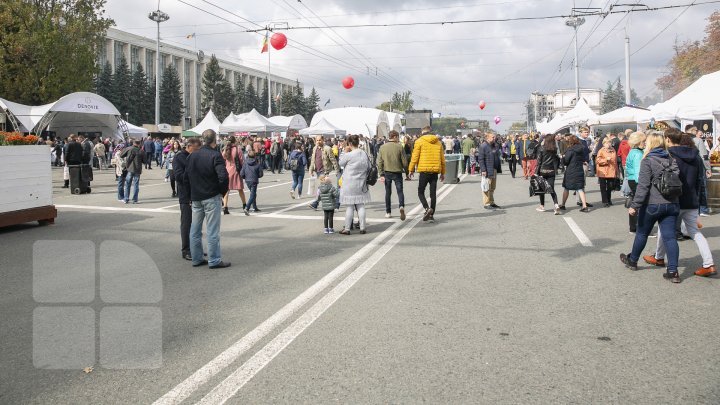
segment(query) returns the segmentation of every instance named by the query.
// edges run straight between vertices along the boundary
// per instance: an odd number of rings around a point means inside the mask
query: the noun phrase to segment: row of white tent
[[[720,129],[720,71],[703,76],[680,93],[665,102],[653,105],[646,109],[630,106],[626,106],[602,115],[598,115],[593,112],[584,100],[580,100],[572,110],[562,115],[558,114],[549,122],[537,123],[536,127],[539,132],[549,134],[558,132],[566,128],[581,125],[593,126],[619,124],[643,124],[652,121],[678,122],[683,128],[686,123],[702,120],[713,120],[713,138],[717,139]]]

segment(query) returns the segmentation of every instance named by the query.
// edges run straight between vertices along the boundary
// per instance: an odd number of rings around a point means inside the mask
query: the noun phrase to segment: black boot
[[[62,188],[69,188],[69,180],[64,180],[64,184]]]

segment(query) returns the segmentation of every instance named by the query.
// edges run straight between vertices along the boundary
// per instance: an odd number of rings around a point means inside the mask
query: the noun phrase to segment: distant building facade
[[[536,128],[535,124],[544,120],[550,121],[557,114],[564,114],[574,108],[577,102],[576,93],[576,89],[560,89],[551,94],[544,94],[537,92],[532,92],[526,106],[526,110],[528,125],[531,128]],[[580,95],[595,113],[600,114],[603,91],[602,89],[580,89]]]
[[[182,95],[185,108],[183,127],[186,129],[194,126],[203,118],[201,108],[201,96],[202,78],[211,55],[204,55],[202,51],[197,51],[161,42],[160,47],[161,54],[160,75],[162,77],[165,67],[172,65],[177,70],[182,86]],[[121,58],[124,55],[130,70],[134,72],[139,62],[150,81],[154,80],[156,72],[156,44],[155,40],[109,27],[105,40],[98,53],[98,65],[103,66],[106,61],[111,64],[113,71],[119,66]],[[263,89],[267,87],[267,72],[247,67],[237,63],[228,61],[218,57],[219,65],[223,69],[225,77],[234,89],[239,82],[247,86],[252,83],[258,93],[262,94]],[[270,77],[272,98],[295,87],[297,80],[272,74]],[[129,121],[137,125],[148,124],[135,122],[130,116]],[[218,117],[221,121],[226,117]]]

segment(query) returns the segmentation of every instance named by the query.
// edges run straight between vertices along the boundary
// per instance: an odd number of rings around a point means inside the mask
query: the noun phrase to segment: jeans
[[[247,186],[250,191],[250,195],[247,201],[246,205],[247,209],[253,208],[253,209],[257,210],[256,197],[257,199],[257,188],[258,184],[256,182],[255,184],[247,183]]]
[[[199,265],[203,260],[203,251],[202,236],[203,222],[207,221],[206,228],[207,234],[208,256],[208,262],[210,266],[214,266],[218,264],[222,261],[220,245],[220,230],[221,208],[222,203],[220,194],[205,200],[192,202],[192,222],[190,232],[191,243],[190,247],[193,265]]]
[[[134,189],[134,193],[132,198],[133,202],[138,202],[139,185],[140,175],[135,173],[128,172],[126,176],[124,191],[124,201],[128,202],[130,198],[131,185]]]
[[[146,158],[145,167],[149,169],[153,168],[151,166],[152,162],[153,154],[152,152],[145,152],[146,156],[145,156]]]
[[[126,171],[123,171],[122,175],[118,177],[117,182],[118,183],[117,190],[118,200],[124,200],[125,192],[125,184],[127,173]]]
[[[437,183],[439,175],[436,173],[419,173],[418,196],[421,203],[425,209],[432,208],[435,212],[436,204],[436,197]],[[430,187],[430,203],[429,207],[425,195],[425,191],[428,184]]]
[[[391,214],[391,208],[392,184],[394,181],[396,190],[398,195],[399,201],[399,207],[402,208],[404,207],[403,175],[404,173],[386,172],[384,173],[385,181],[385,205],[386,213]]]
[[[155,152],[154,156],[154,160],[155,160],[157,166],[161,166],[162,160],[162,152]]]
[[[469,155],[465,155],[464,158],[464,162],[462,172],[462,174],[466,174],[467,171],[469,171],[469,167],[470,157]]]
[[[304,170],[302,171],[293,171],[292,174],[293,183],[292,181],[291,191],[295,191],[297,189],[299,197],[300,196],[302,196],[303,186],[305,172]]]
[[[180,203],[180,211],[181,215],[180,217],[181,225],[180,223],[181,241],[181,252],[183,255],[190,254],[190,232],[192,220],[192,208],[191,203]]]
[[[680,209],[679,218],[680,218],[684,227],[684,233],[691,237],[695,242],[701,255],[703,262],[703,267],[709,267],[714,265],[714,261],[712,255],[709,245],[703,234],[699,232],[697,227],[698,213],[696,209]],[[658,238],[655,256],[658,260],[664,258],[666,251],[663,239],[661,236],[663,232],[661,229],[658,234]]]
[[[648,236],[652,230],[656,222],[659,224],[659,232],[658,239],[662,234],[662,239],[667,251],[667,269],[668,273],[673,273],[677,272],[679,253],[679,248],[675,233],[675,223],[679,213],[679,204],[651,204],[641,207],[638,211],[638,221],[637,230],[629,259],[634,262],[638,261],[647,242]]]
[[[517,166],[517,157],[515,154],[511,154],[509,160],[509,168],[512,178],[515,178],[516,174]]]
[[[701,193],[701,202],[704,198],[706,201],[707,197],[707,177],[703,175],[702,178],[703,185]],[[700,206],[698,212],[701,214],[709,214],[710,212],[709,208],[706,206]],[[705,198],[702,197],[704,196]]]
[[[540,174],[545,179],[551,190],[550,194],[554,204],[558,205],[557,195],[554,188],[555,178],[554,172],[553,174]],[[539,195],[540,205],[545,206],[545,193]]]
[[[365,204],[354,204],[347,206],[345,220],[345,229],[350,230],[353,222],[354,216],[355,211],[357,211],[359,219],[360,225],[360,230],[364,230],[366,227],[366,211]]]

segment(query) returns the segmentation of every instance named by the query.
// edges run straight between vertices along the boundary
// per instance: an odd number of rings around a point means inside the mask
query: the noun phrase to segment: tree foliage
[[[111,64],[107,60],[97,76],[95,82],[95,93],[109,100],[112,98],[112,83],[113,77]]]
[[[320,104],[321,99],[314,86],[311,91],[309,96],[307,97],[305,102],[306,112],[303,116],[308,123],[310,123],[313,117],[320,109],[319,102]]]
[[[252,82],[245,89],[245,112],[249,112],[253,109],[260,110],[261,106],[261,101],[256,91]]]
[[[233,110],[237,114],[242,113],[247,111],[246,107],[246,103],[245,84],[244,80],[237,79],[235,84]]]
[[[145,123],[154,123],[154,104],[155,102],[154,87],[151,88],[141,64],[138,63],[135,70],[132,75],[130,89],[130,98],[129,121],[137,125],[141,125]]]
[[[178,126],[182,123],[184,110],[183,103],[181,82],[177,70],[171,65],[165,69],[162,79],[160,91],[160,122]]]
[[[608,81],[601,104],[601,115],[623,107],[626,105],[625,94],[625,90],[619,77],[613,82]],[[637,95],[634,89],[631,89],[631,105],[640,105],[641,101]]]
[[[231,85],[224,76],[223,72],[215,55],[213,54],[208,64],[202,79],[202,87],[201,92],[202,96],[201,105],[202,111],[204,116],[212,108],[217,117],[221,120],[228,116],[233,109],[235,100],[235,95]]]
[[[96,62],[97,51],[104,39],[107,28],[114,24],[113,20],[103,17],[105,0],[1,0],[0,5],[0,84],[4,98],[30,105],[39,105],[54,101],[71,92],[92,90],[97,71]]]
[[[395,92],[391,98],[390,102],[384,102],[375,108],[387,111],[398,112],[402,112],[412,110],[414,106],[414,101],[412,98],[412,91],[406,91],[402,93]]]
[[[111,95],[109,100],[118,110],[123,116],[130,111],[131,74],[124,55],[120,58],[120,64],[116,67],[115,72],[112,77]]]
[[[666,99],[675,95],[704,75],[720,70],[720,11],[716,11],[708,17],[708,23],[705,30],[706,36],[702,41],[686,42],[674,46],[675,54],[668,64],[669,73],[656,80],[656,86],[663,91]]]

